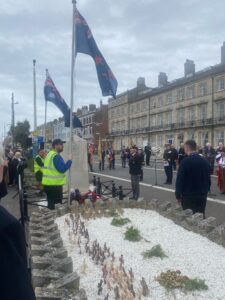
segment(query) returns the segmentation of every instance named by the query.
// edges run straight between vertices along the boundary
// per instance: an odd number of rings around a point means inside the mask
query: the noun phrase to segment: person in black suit
[[[173,153],[171,149],[171,145],[170,144],[166,144],[163,156],[164,164],[164,168],[166,176],[166,182],[163,183],[166,184],[170,185],[172,184],[173,174]]]
[[[0,270],[1,274],[0,287],[0,299],[5,300],[35,300],[35,297],[34,293],[27,268],[26,243],[24,231],[22,225],[4,208],[0,205]]]
[[[146,156],[146,165],[149,166],[150,164],[151,151],[151,147],[149,142],[145,147],[144,151]]]
[[[191,209],[195,213],[199,212],[205,214],[205,210],[207,198],[207,195],[210,190],[211,183],[210,172],[210,166],[207,160],[197,152],[197,146],[195,140],[189,140],[184,144],[186,156],[182,161],[179,168],[176,181],[176,189],[175,193],[178,203],[180,203],[183,209]]]

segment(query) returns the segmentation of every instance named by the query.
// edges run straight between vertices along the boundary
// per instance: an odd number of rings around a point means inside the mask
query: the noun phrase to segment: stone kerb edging
[[[73,271],[73,263],[71,257],[68,257],[67,251],[63,246],[63,244],[58,227],[54,222],[55,217],[61,214],[65,214],[67,210],[66,206],[59,205],[55,211],[50,211],[47,209],[42,209],[38,212],[33,212],[30,221],[29,229],[30,231],[31,251],[32,261],[32,273],[33,285],[35,289],[36,299],[41,300],[87,300],[86,293],[83,289],[79,289],[79,281],[80,279],[77,273]]]
[[[141,198],[137,201],[128,199],[130,197],[125,197],[122,201],[117,198],[110,198],[105,201],[101,200],[97,204],[106,208],[114,208],[118,207],[125,208],[134,208],[149,209],[157,211],[161,215],[172,220],[175,223],[181,226],[186,229],[202,235],[214,242],[225,247],[225,222],[218,226],[217,223],[216,218],[210,217],[203,219],[203,214],[199,213],[193,214],[192,209],[182,210],[181,206],[173,207],[171,202],[168,201],[161,204],[157,199],[154,199],[147,201]],[[61,216],[63,211],[66,214],[67,210],[65,206],[59,206],[57,209],[57,215]],[[73,212],[84,209],[77,204],[79,203],[74,203],[70,209]],[[85,206],[91,201],[87,200]]]

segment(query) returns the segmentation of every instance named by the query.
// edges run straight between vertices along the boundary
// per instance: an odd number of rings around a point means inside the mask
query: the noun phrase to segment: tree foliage
[[[20,145],[23,149],[27,149],[28,147],[28,139],[30,132],[30,125],[28,121],[26,120],[22,122],[17,122],[16,127],[15,125],[14,131],[12,127],[11,130],[11,131],[13,134],[14,139],[15,143],[21,144]]]

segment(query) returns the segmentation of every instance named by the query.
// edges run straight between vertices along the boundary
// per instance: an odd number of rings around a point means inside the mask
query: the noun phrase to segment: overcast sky
[[[183,76],[183,65],[186,58],[193,59],[198,70],[220,62],[220,48],[225,38],[225,4],[224,0],[130,0],[78,0],[77,7],[88,23],[96,41],[118,81],[118,93],[134,87],[139,76],[145,77],[147,85],[153,87],[157,85],[157,76],[160,71],[167,72],[170,81]],[[45,71],[47,67],[55,83],[65,100],[69,103],[70,83],[72,5],[70,0],[0,0],[0,133],[4,132],[3,127],[11,122],[11,92],[15,93],[15,101],[20,102],[15,107],[17,121],[28,119],[33,127],[33,96],[32,63],[34,57],[37,61],[37,105],[38,125],[44,122],[44,105],[43,88],[45,77]],[[102,97],[96,74],[94,63],[88,55],[78,54],[76,65],[76,75],[75,108],[92,103],[99,104],[100,99],[107,103],[107,97]],[[60,117],[61,113],[49,103],[48,120]]]

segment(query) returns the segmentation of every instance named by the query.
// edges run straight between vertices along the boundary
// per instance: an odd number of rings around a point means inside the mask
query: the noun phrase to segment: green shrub
[[[192,279],[188,279],[184,281],[184,285],[186,290],[190,291],[203,290],[208,290],[208,286],[206,285],[204,280],[196,278]]]
[[[118,212],[114,209],[110,209],[107,213],[109,217],[119,217],[119,216]]]
[[[208,286],[206,285],[204,280],[196,278],[192,279],[187,276],[182,275],[180,270],[175,271],[167,270],[166,272],[162,272],[159,276],[156,277],[156,281],[158,281],[162,286],[168,290],[179,289],[181,289],[185,291],[192,291],[207,290]]]
[[[154,257],[158,257],[162,259],[167,257],[167,255],[166,255],[161,247],[161,245],[157,244],[159,245],[157,245],[153,247],[149,250],[146,251],[142,253],[143,257],[146,259]]]
[[[113,218],[112,223],[111,221],[111,225],[116,226],[122,226],[130,222],[131,221],[127,218]]]
[[[141,239],[141,236],[139,230],[135,228],[132,226],[130,227],[128,227],[126,232],[125,233],[125,240],[128,240],[133,242],[138,241],[142,240]]]

